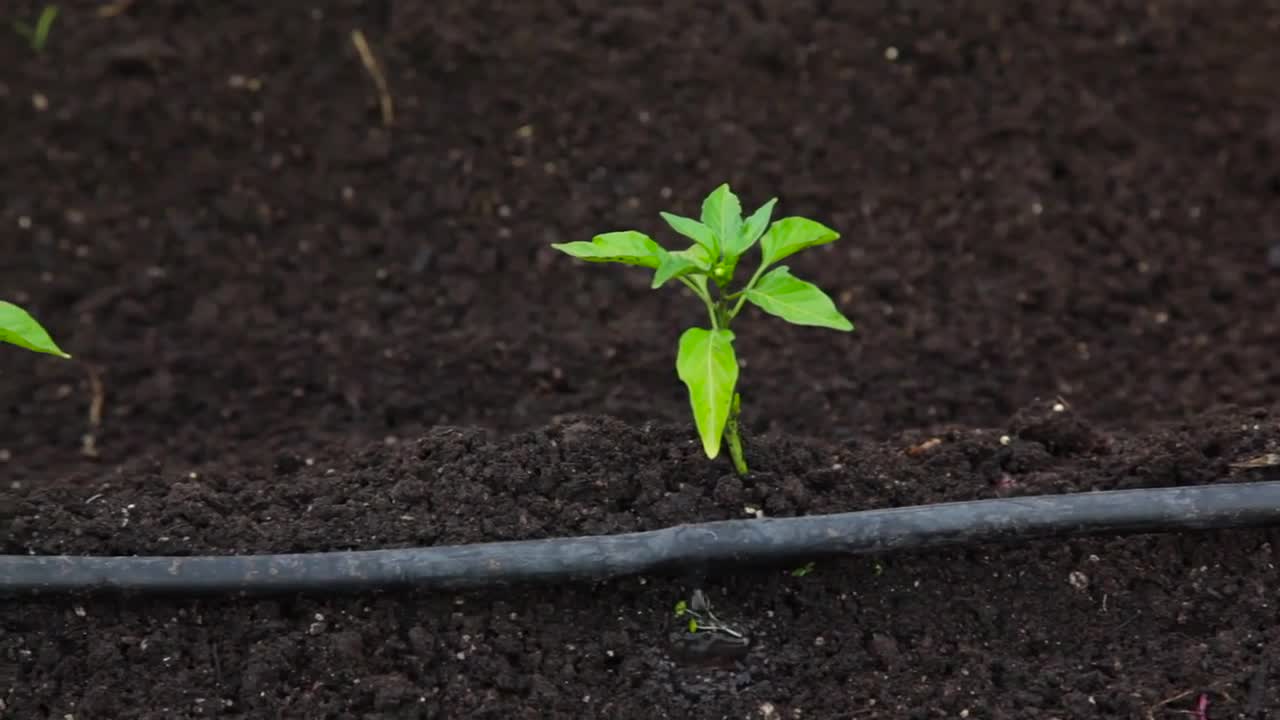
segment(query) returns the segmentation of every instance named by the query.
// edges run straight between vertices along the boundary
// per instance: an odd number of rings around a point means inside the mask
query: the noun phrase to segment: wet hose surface
[[[811,516],[720,521],[625,534],[414,548],[268,555],[95,557],[91,556],[0,556],[0,595],[114,592],[165,594],[351,592],[412,588],[429,591],[470,590],[533,582],[586,582],[645,573],[662,573],[811,559],[835,555],[875,554],[944,546],[1019,542],[1045,538],[1226,529],[1280,525],[1280,482],[1253,482],[981,500]]]

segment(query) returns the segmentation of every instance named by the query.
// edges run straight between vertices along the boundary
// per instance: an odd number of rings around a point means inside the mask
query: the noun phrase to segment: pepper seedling
[[[691,601],[679,600],[674,607],[674,616],[682,619],[687,618],[686,626],[689,633],[721,633],[737,639],[744,639],[745,635],[739,631],[721,622],[712,611],[710,602],[701,590],[694,590]]]
[[[32,50],[38,53],[43,52],[47,43],[54,22],[58,15],[59,10],[56,5],[46,5],[42,10],[34,26],[22,21],[13,21],[13,29],[27,40]]]
[[[790,573],[792,577],[801,578],[811,574],[815,569],[816,563],[811,561],[800,567],[793,569]]]
[[[20,307],[8,302],[0,301],[0,342],[11,344],[36,352],[54,355],[67,359],[72,357],[60,349],[47,332],[29,313]]]
[[[686,385],[695,422],[706,456],[715,460],[726,443],[736,472],[748,474],[738,423],[741,401],[737,386],[740,372],[730,325],[747,303],[794,324],[852,331],[854,325],[839,312],[831,298],[815,285],[795,277],[780,261],[804,249],[831,243],[841,236],[829,227],[803,217],[786,217],[770,223],[777,197],[768,201],[748,217],[743,216],[739,198],[723,183],[703,200],[700,221],[666,212],[659,213],[672,229],[695,243],[684,250],[670,251],[639,231],[608,232],[587,240],[552,244],[553,248],[588,262],[612,262],[654,270],[651,287],[656,290],[673,279],[685,285],[706,306],[710,328],[690,327],[679,338],[676,363],[678,378]],[[731,288],[741,258],[758,243],[762,260],[745,284],[735,290]]]

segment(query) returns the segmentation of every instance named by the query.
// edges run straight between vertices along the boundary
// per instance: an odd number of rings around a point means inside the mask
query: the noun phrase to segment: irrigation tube
[[[720,521],[625,534],[420,548],[276,555],[120,557],[66,556],[0,556],[0,595],[114,591],[165,594],[323,592],[367,591],[384,589],[465,590],[533,582],[597,581],[626,575],[718,568],[728,565],[810,560],[825,556],[878,553],[953,545],[1004,543],[1056,537],[1280,526],[1280,482],[1256,482],[983,500],[811,516]]]

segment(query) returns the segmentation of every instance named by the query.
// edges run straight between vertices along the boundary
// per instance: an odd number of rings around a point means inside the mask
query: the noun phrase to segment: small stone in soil
[[[1089,580],[1086,574],[1077,570],[1069,573],[1068,580],[1071,586],[1077,590],[1081,591],[1086,590],[1089,584]]]

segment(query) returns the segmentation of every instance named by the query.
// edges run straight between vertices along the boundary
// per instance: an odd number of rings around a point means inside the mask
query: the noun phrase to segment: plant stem
[[[730,414],[725,427],[725,438],[729,448],[731,459],[738,474],[744,476],[748,474],[749,469],[745,460],[738,423],[738,419],[740,411],[740,395],[735,392],[732,404]]]
[[[715,304],[714,312],[720,327],[728,329],[732,317],[728,315],[727,306],[723,299]]]
[[[738,297],[737,301],[729,315],[729,319],[734,318],[741,310],[747,298],[747,292],[753,288],[767,267],[767,263],[762,262],[743,289],[734,295]]]
[[[712,329],[720,329],[719,315],[717,312],[717,305],[711,299],[697,284],[685,277],[677,278],[684,284],[697,296],[702,300],[708,311],[712,325]]]
[[[709,314],[713,330],[727,329],[732,319],[741,308],[742,300],[739,300],[737,307],[731,312],[728,306],[731,296],[723,295],[716,301],[711,300],[711,295],[685,276],[678,279],[704,302]],[[749,471],[744,455],[738,421],[740,410],[740,395],[734,392],[730,413],[725,426],[724,435],[735,470],[740,475],[746,476]],[[759,278],[763,265],[753,277],[748,289]],[[742,293],[745,300],[745,288]]]

